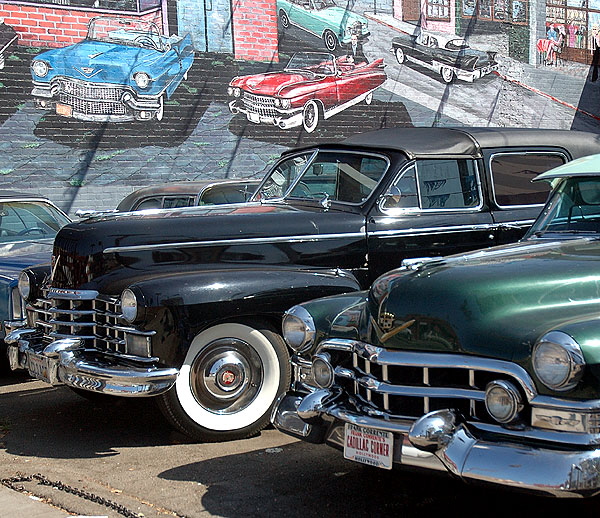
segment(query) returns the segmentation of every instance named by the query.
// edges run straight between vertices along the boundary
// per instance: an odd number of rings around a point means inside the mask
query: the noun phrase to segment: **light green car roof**
[[[555,178],[581,176],[600,176],[600,154],[595,154],[593,155],[585,156],[572,161],[545,172],[535,177],[532,181],[551,180]]]

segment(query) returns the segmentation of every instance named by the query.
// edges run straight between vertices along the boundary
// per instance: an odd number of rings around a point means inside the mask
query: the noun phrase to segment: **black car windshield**
[[[388,168],[388,160],[382,156],[344,151],[317,151],[313,150],[294,155],[282,161],[266,176],[258,190],[254,195],[252,201],[262,201],[276,199],[325,199],[354,204],[359,204],[366,200],[378,184]]]
[[[62,213],[50,204],[39,201],[0,201],[0,243],[31,240],[42,238],[53,238],[61,227],[69,223],[69,219]]]
[[[600,232],[600,175],[596,177],[579,177],[563,179],[554,191],[544,209],[528,233],[526,237],[539,237],[559,233],[563,235],[568,234],[578,235],[584,233],[590,233],[595,234]]]
[[[153,23],[141,20],[137,20],[109,17],[99,17],[92,20],[89,25],[87,37],[88,40],[100,41],[129,46],[146,48],[161,51],[163,51],[163,40],[156,25]]]

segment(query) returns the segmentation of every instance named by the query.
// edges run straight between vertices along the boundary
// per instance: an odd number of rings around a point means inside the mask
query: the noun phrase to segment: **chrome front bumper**
[[[158,395],[169,390],[175,382],[179,371],[175,368],[158,368],[151,363],[141,366],[136,366],[133,361],[122,361],[116,356],[103,355],[97,352],[84,349],[82,340],[74,338],[58,340],[46,346],[40,345],[39,334],[33,329],[20,329],[10,332],[5,339],[11,370],[23,369],[28,370],[32,376],[54,385],[64,384],[72,387],[111,395],[137,397]],[[33,365],[34,360],[37,365],[43,365],[43,372],[39,372]]]
[[[467,482],[481,482],[519,489],[557,497],[590,497],[600,492],[600,447],[589,449],[550,448],[521,444],[506,438],[495,441],[477,437],[475,430],[471,430],[452,409],[430,412],[417,420],[393,421],[379,417],[372,417],[350,410],[341,398],[329,390],[319,390],[308,395],[291,393],[283,396],[273,410],[272,421],[276,429],[312,443],[325,443],[338,448],[344,448],[346,423],[393,432],[395,445],[393,460],[395,464],[441,471],[445,470]]]
[[[299,126],[302,124],[302,114],[301,110],[280,110],[281,115],[271,116],[263,115],[247,109],[242,103],[234,100],[229,103],[230,112],[235,115],[241,113],[245,115],[249,121],[258,124],[265,124],[278,126],[281,129],[287,129]]]

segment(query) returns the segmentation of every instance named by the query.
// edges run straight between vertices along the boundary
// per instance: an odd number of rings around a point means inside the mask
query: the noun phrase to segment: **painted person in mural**
[[[347,61],[354,64],[363,63],[368,63],[368,60],[364,53],[362,42],[359,40],[358,35],[354,33],[351,36],[351,41],[347,44],[346,48],[347,56]]]

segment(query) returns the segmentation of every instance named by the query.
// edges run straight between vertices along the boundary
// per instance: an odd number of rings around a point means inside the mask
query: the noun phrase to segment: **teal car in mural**
[[[110,17],[96,17],[90,21],[86,38],[77,44],[63,48],[50,50],[36,56],[30,65],[33,81],[33,96],[37,107],[53,111],[60,116],[88,121],[117,122],[136,120],[162,120],[164,115],[164,105],[187,75],[194,59],[194,52],[190,36],[163,36],[154,23],[134,19]]]
[[[295,379],[291,391],[281,398],[271,418],[278,429],[312,443],[325,443],[343,450],[346,459],[388,469],[398,465],[448,472],[468,482],[479,482],[527,490],[550,496],[579,497],[600,494],[600,155],[592,155],[550,170],[535,179],[551,181],[555,187],[538,219],[519,243],[443,258],[415,260],[376,279],[370,290],[311,301],[288,309],[283,324],[284,337],[295,352],[292,362]]]
[[[333,52],[341,45],[350,42],[352,34],[357,34],[361,39],[369,36],[368,22],[366,18],[343,7],[339,7],[333,0],[277,0],[277,8],[280,24],[283,29],[288,29],[292,24],[322,39],[325,46],[329,51]]]

